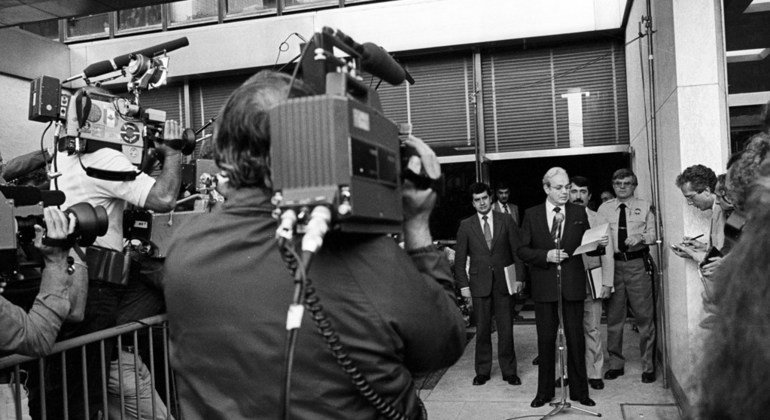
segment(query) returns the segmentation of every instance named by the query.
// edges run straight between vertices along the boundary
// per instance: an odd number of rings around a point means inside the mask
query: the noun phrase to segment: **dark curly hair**
[[[214,160],[229,179],[230,188],[256,187],[272,190],[269,158],[271,145],[269,119],[269,111],[278,104],[288,99],[291,80],[289,75],[272,71],[261,71],[247,80],[231,94],[221,111],[214,129]],[[300,81],[295,81],[291,88],[293,94],[297,91],[305,94],[309,93]]]
[[[745,204],[747,199],[750,188],[757,178],[759,167],[767,157],[770,150],[770,135],[762,132],[751,137],[745,148],[736,159],[729,167],[726,180],[729,198],[737,210],[744,211]]]
[[[708,188],[714,194],[717,182],[717,177],[714,171],[703,165],[698,164],[686,168],[682,173],[678,175],[675,182],[677,187],[681,188],[684,184],[689,183],[694,191],[701,192]]]
[[[491,196],[492,192],[490,187],[488,184],[481,182],[474,182],[469,188],[469,192],[472,199],[474,194],[480,194],[485,192]]]

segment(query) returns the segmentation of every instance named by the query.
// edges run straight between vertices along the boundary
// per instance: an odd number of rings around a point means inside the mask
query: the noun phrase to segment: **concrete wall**
[[[47,124],[28,120],[28,107],[30,88],[29,80],[0,74],[0,109],[2,109],[2,117],[0,117],[0,152],[6,161],[16,156],[39,149],[41,136]],[[45,142],[45,147],[51,147],[51,141],[53,128],[48,130]]]
[[[44,74],[59,78],[67,77],[70,73],[70,64],[69,47],[60,43],[51,41],[16,28],[0,29],[0,93],[0,109],[2,113],[0,119],[0,152],[6,160],[39,148],[40,136],[45,128],[45,124],[28,120],[28,113],[30,80]],[[52,130],[48,130],[50,139]],[[50,140],[45,143],[50,146]]]
[[[284,63],[300,53],[300,38],[291,34],[295,32],[307,38],[326,25],[341,30],[359,42],[373,42],[392,52],[457,46],[527,38],[614,29],[621,27],[626,0],[543,0],[535,2],[526,0],[477,0],[471,3],[465,0],[402,0],[343,8],[338,8],[265,19],[251,20],[71,45],[72,65],[74,69],[82,69],[91,63],[185,36],[190,40],[190,46],[171,53],[170,77],[193,76],[220,71],[248,69],[275,64],[279,45],[286,39],[289,49],[278,56],[278,63]]]
[[[54,42],[17,29],[0,30],[0,74],[11,75],[9,79],[0,78],[0,89],[16,92],[12,98],[7,95],[0,99],[2,109],[19,108],[18,114],[5,113],[0,134],[0,146],[6,159],[27,152],[26,141],[10,140],[15,132],[24,137],[42,127],[39,123],[28,123],[26,115],[27,95],[22,87],[27,81],[44,74],[62,79],[77,74],[90,64],[185,36],[189,39],[190,46],[170,53],[169,80],[182,79],[220,72],[249,69],[273,65],[287,62],[299,53],[300,38],[291,34],[296,33],[308,38],[324,26],[338,28],[360,42],[374,42],[393,52],[447,47],[546,36],[616,29],[621,26],[626,0],[476,0],[472,4],[464,0],[403,0],[309,12],[270,18],[248,20],[68,45]],[[278,54],[280,45],[286,41],[290,49]],[[82,86],[82,81],[75,81],[70,87]]]
[[[668,244],[680,241],[683,235],[708,234],[710,212],[702,212],[688,205],[673,181],[684,168],[699,163],[723,173],[729,144],[727,109],[721,0],[707,0],[696,2],[685,0],[652,0],[653,27],[656,31],[653,37],[655,69],[655,99],[657,130],[657,153],[660,206],[658,214],[663,220],[662,239],[663,294],[665,299],[666,323],[663,327],[667,338],[672,385],[683,394],[683,404],[692,404],[697,398],[696,375],[705,331],[698,326],[704,315],[701,296],[703,288],[694,263],[680,259],[670,252]],[[631,143],[635,150],[634,165],[637,172],[645,172],[640,181],[641,196],[651,189],[651,171],[647,163],[649,147],[645,135],[644,100],[649,98],[650,81],[646,63],[648,39],[644,38],[642,56],[644,70],[640,69],[639,46],[635,43],[626,47]],[[646,2],[637,0],[633,5],[626,32],[627,39],[633,39],[638,31],[637,23],[646,12]]]

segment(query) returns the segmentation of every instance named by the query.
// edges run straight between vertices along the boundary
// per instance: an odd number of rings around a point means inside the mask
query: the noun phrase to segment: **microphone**
[[[14,207],[35,205],[42,202],[44,207],[51,206],[57,206],[63,204],[66,198],[63,192],[56,190],[41,190],[35,187],[29,186],[0,186],[0,191],[5,198],[14,200]]]
[[[560,236],[561,225],[564,219],[564,214],[560,212],[556,212],[554,215],[554,223],[556,223],[555,235],[554,239],[558,239]]]
[[[398,85],[406,79],[410,84],[414,84],[414,79],[399,63],[395,61],[385,49],[370,42],[360,44],[341,31],[327,27],[323,27],[323,32],[334,37],[347,46],[352,48],[356,52],[361,55],[361,63],[362,69],[384,80],[392,85]]]
[[[375,76],[379,77],[392,85],[400,85],[407,77],[405,69],[389,55],[385,49],[372,43],[368,42],[361,45],[359,51],[362,56],[361,64],[363,69]],[[409,75],[410,83],[413,83],[413,79]]]
[[[100,61],[92,64],[86,67],[81,74],[69,78],[64,81],[65,83],[82,77],[89,78],[98,76],[118,70],[126,66],[134,55],[140,55],[153,58],[164,53],[170,52],[189,45],[189,41],[187,37],[183,37],[178,39],[170,41],[130,53],[114,57],[113,59]]]

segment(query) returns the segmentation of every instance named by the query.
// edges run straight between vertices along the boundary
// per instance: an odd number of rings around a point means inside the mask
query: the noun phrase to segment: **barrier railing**
[[[0,358],[0,372],[11,378],[8,384],[1,384],[0,403],[0,420],[5,420],[4,413],[15,413],[15,420],[80,419],[174,419],[178,411],[173,378],[168,359],[168,329],[165,315],[159,315],[56,343],[49,355],[39,358],[15,355]],[[99,372],[90,372],[86,362],[89,355],[86,345],[92,352],[94,345],[98,346]],[[90,400],[88,383],[95,380],[100,382],[100,404]],[[114,357],[106,361],[106,346],[110,346]],[[72,414],[71,405],[78,405],[83,402],[82,409]],[[68,389],[74,381],[79,389]],[[68,373],[70,367],[81,371]],[[90,412],[92,407],[98,410],[101,414]],[[146,335],[146,340],[140,340],[140,335]],[[80,375],[80,378],[72,378],[68,375]],[[160,380],[160,390],[156,386]],[[27,396],[27,386],[31,390]]]

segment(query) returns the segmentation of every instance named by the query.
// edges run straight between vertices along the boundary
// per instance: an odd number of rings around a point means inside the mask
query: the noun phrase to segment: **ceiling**
[[[0,0],[0,28],[14,26],[25,23],[39,22],[54,19],[82,16],[101,13],[123,9],[166,3],[171,1],[154,0],[26,0]]]

